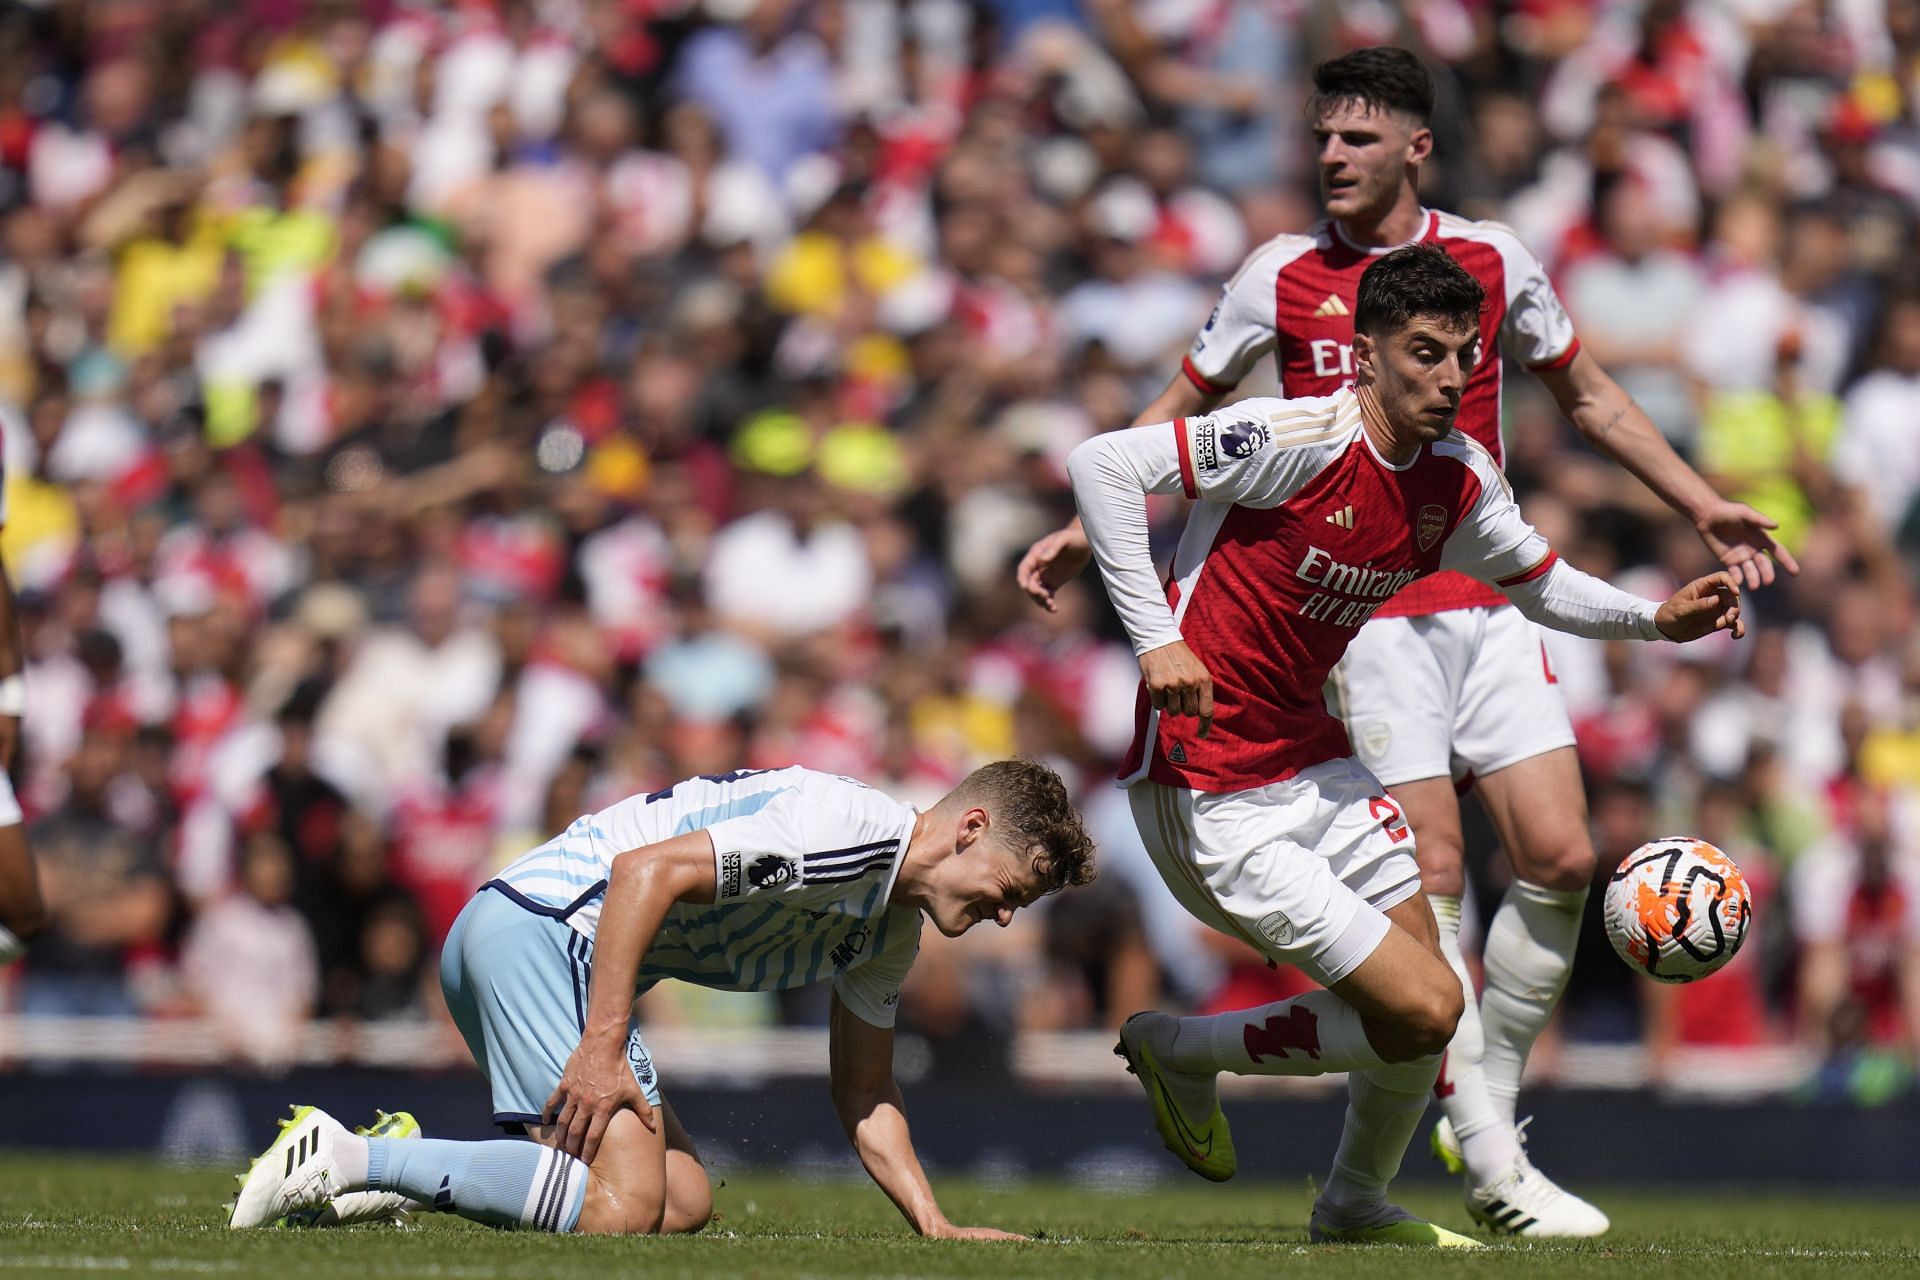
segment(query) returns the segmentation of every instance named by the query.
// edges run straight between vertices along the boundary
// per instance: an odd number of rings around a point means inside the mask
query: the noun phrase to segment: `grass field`
[[[1506,1245],[1472,1255],[1311,1246],[1303,1229],[1310,1195],[1305,1185],[1207,1185],[1183,1176],[1144,1192],[1109,1193],[1055,1183],[995,1189],[967,1181],[942,1182],[937,1189],[953,1219],[1033,1232],[1043,1238],[1021,1245],[972,1245],[914,1240],[876,1189],[857,1181],[814,1182],[760,1175],[730,1179],[717,1193],[718,1221],[701,1237],[664,1240],[569,1238],[495,1232],[443,1217],[406,1229],[231,1234],[223,1226],[231,1179],[219,1172],[180,1171],[144,1161],[15,1154],[0,1157],[0,1277],[30,1277],[84,1272],[264,1276],[295,1280],[405,1276],[489,1278],[656,1276],[698,1278],[801,1276],[854,1280],[870,1277],[1085,1277],[1107,1280],[1188,1276],[1233,1280],[1279,1272],[1328,1277],[1507,1275],[1534,1277],[1639,1276],[1652,1269],[1685,1273],[1691,1280],[1821,1274],[1920,1274],[1920,1213],[1911,1202],[1786,1194],[1595,1194],[1614,1217],[1615,1233],[1597,1245]],[[1403,1201],[1457,1227],[1464,1225],[1460,1202],[1443,1191],[1423,1189]]]

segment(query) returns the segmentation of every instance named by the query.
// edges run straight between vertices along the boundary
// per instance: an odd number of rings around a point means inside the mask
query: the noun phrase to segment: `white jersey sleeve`
[[[833,988],[841,1001],[851,1012],[873,1027],[889,1028],[895,1024],[900,989],[917,955],[921,924],[918,912],[896,906],[888,911],[880,923],[885,935],[872,945],[878,948],[865,963],[849,968],[834,979]]]
[[[870,787],[838,776],[795,770],[800,785],[782,791],[753,813],[718,820],[705,828],[714,847],[717,905],[777,894],[799,907],[814,899],[839,903],[851,883],[904,855],[913,811]]]
[[[1341,450],[1359,423],[1357,403],[1348,392],[1329,397],[1301,400],[1252,399],[1227,406],[1211,414],[1098,435],[1079,445],[1069,457],[1068,470],[1078,508],[1109,595],[1139,655],[1179,640],[1181,635],[1152,562],[1144,497],[1148,494],[1184,494],[1206,501],[1257,507],[1277,507],[1298,491]]]
[[[1227,284],[1207,323],[1193,341],[1182,367],[1187,377],[1203,391],[1222,395],[1238,385],[1263,355],[1273,350],[1277,341],[1276,316],[1277,283],[1281,269],[1313,248],[1312,236],[1284,234],[1254,250]]]
[[[1512,228],[1495,221],[1475,221],[1444,213],[1439,222],[1442,239],[1467,239],[1495,249],[1500,254],[1506,304],[1500,336],[1509,351],[1528,368],[1537,370],[1559,368],[1571,362],[1580,348],[1572,320],[1541,263]]]
[[[1525,616],[1553,629],[1594,639],[1662,639],[1653,619],[1658,605],[1620,590],[1559,560],[1545,539],[1523,517],[1502,472],[1482,448],[1457,432],[1432,446],[1436,453],[1460,458],[1472,467],[1481,484],[1477,501],[1443,546],[1441,566],[1501,589]]]

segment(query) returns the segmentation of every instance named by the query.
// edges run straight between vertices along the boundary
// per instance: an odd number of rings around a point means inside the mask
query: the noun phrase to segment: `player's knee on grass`
[[[714,1204],[712,1185],[706,1171],[697,1158],[689,1153],[670,1150],[667,1155],[667,1190],[665,1211],[660,1229],[662,1234],[691,1234],[703,1230],[711,1221]]]
[[[632,1111],[620,1111],[613,1116],[589,1172],[586,1191],[575,1232],[581,1234],[659,1234],[666,1216],[668,1183],[663,1135],[646,1127]]]
[[[665,1145],[666,1205],[661,1230],[663,1234],[695,1233],[710,1223],[713,1211],[713,1193],[710,1179],[691,1140],[669,1103],[663,1103],[661,1112],[665,1120]]]

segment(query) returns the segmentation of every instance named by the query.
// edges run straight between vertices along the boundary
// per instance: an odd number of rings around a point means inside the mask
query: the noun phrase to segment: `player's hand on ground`
[[[1079,575],[1091,560],[1091,546],[1078,520],[1041,538],[1030,547],[1019,564],[1016,575],[1018,585],[1037,604],[1051,612],[1055,610],[1054,595],[1059,588]]]
[[[1696,640],[1719,631],[1729,631],[1737,639],[1745,635],[1745,624],[1741,617],[1740,587],[1732,571],[1722,571],[1699,579],[1682,588],[1659,607],[1655,617],[1656,626],[1667,639],[1682,642]]]
[[[1208,737],[1214,712],[1213,688],[1210,675],[1204,665],[1183,641],[1177,641],[1140,655],[1139,663],[1151,706],[1167,715],[1194,716],[1199,718],[1199,737]]]
[[[543,1110],[543,1122],[558,1127],[560,1149],[591,1165],[613,1116],[621,1109],[632,1109],[649,1131],[655,1131],[658,1119],[627,1062],[624,1036],[610,1043],[582,1041],[569,1058],[560,1081]]]
[[[927,1238],[993,1241],[1027,1241],[1031,1237],[987,1227],[962,1227],[947,1223],[943,1223],[926,1232]]]
[[[1775,576],[1774,561],[1791,574],[1798,574],[1799,567],[1793,556],[1775,540],[1770,531],[1777,528],[1777,522],[1745,504],[1723,500],[1708,509],[1695,525],[1706,545],[1742,586],[1750,589],[1772,584]]]

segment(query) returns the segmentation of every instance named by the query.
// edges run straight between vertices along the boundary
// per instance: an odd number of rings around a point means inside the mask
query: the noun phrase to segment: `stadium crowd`
[[[1657,1072],[1680,1044],[1813,1044],[1827,1063],[1808,1091],[1871,1098],[1908,1086],[1920,1023],[1920,655],[1913,628],[1920,475],[1920,3],[1279,0],[462,0],[458,3],[120,0],[0,6],[0,412],[6,472],[4,550],[26,631],[30,703],[15,769],[54,922],[10,981],[13,1009],[65,1014],[211,1013],[243,1055],[272,1064],[307,1018],[431,1017],[435,950],[463,901],[493,870],[588,810],[688,775],[802,762],[927,800],[984,759],[1032,751],[1078,780],[1105,872],[964,961],[930,934],[902,1015],[948,1065],[1001,1061],[1013,1029],[1112,1026],[1136,1007],[1256,1004],[1288,982],[1189,920],[1158,883],[1110,775],[1131,734],[1136,666],[1091,576],[1044,614],[1020,596],[1011,567],[1031,540],[1071,514],[1062,461],[1087,434],[1123,425],[1161,388],[1245,251],[1317,218],[1303,89],[1312,62],[1367,43],[1415,47],[1443,81],[1430,202],[1511,223],[1550,268],[1588,349],[1720,488],[1773,514],[1805,571],[1748,601],[1751,638],[1670,650],[1553,638],[1552,661],[1577,717],[1602,868],[1661,832],[1698,834],[1730,852],[1756,888],[1758,932],[1729,970],[1699,988],[1656,988],[1611,957],[1594,902],[1561,1029],[1570,1038],[1646,1042]],[[1582,450],[1544,392],[1518,372],[1506,384],[1510,472],[1531,517],[1573,562],[1655,597],[1711,565],[1701,543],[1630,477]],[[817,1021],[814,1000],[657,991],[649,1018]],[[1483,837],[1475,858],[1483,896],[1502,887]]]

